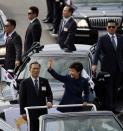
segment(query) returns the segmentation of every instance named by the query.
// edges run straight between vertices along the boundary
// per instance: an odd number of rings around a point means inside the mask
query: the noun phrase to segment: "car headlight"
[[[0,56],[4,56],[6,53],[6,48],[5,47],[1,47],[0,50]]]
[[[88,27],[88,23],[87,22],[85,19],[79,20],[81,19],[77,19],[75,20],[77,23],[77,27]]]

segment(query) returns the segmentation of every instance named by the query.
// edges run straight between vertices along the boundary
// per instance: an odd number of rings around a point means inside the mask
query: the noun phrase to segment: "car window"
[[[60,56],[55,56],[53,57],[52,57],[54,62],[53,67],[56,71],[58,73],[62,75],[64,75],[68,74],[68,71],[69,67],[71,64],[72,63],[76,61],[78,61],[82,63],[83,63],[84,67],[84,68],[90,76],[90,62],[88,57],[65,57],[67,58]],[[50,57],[46,57],[42,56],[41,58],[35,57],[33,57],[33,58],[30,62],[26,67],[22,73],[20,74],[19,79],[24,79],[28,77],[29,77],[30,73],[29,72],[29,64],[33,61],[38,61],[41,65],[41,69],[40,76],[48,79],[51,82],[56,81],[58,81],[54,79],[47,71],[47,66],[48,58]]]
[[[114,118],[113,116],[88,116],[82,117],[82,116],[80,117],[72,117],[52,119],[46,120],[45,123],[44,131],[122,131],[122,128],[121,127]]]

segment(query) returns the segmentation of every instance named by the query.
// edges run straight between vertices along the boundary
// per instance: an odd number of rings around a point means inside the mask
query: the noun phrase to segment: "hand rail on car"
[[[93,107],[93,110],[96,111],[97,111],[96,106],[93,104],[86,104],[88,105],[82,104],[70,104],[66,105],[53,105],[52,108],[61,107],[73,107],[77,106],[75,107],[84,106],[89,106]],[[31,107],[25,107],[25,110],[32,109],[38,109],[49,108],[46,106],[33,106]]]
[[[97,111],[96,106],[94,104],[90,104],[90,103],[86,105],[84,104],[76,104],[62,105],[53,105],[52,108],[61,107],[74,107],[87,106],[91,106],[93,109],[93,111]],[[30,131],[30,120],[28,110],[31,109],[41,109],[48,108],[48,106],[33,106],[31,107],[26,107],[24,108],[26,112],[28,124],[28,131]]]

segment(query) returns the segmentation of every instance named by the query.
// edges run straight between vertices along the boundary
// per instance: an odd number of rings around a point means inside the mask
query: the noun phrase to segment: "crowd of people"
[[[94,57],[92,63],[93,63],[92,68],[93,73],[95,73],[99,59],[101,63],[101,72],[109,72],[110,76],[104,88],[103,110],[110,110],[116,113],[116,104],[118,88],[120,84],[122,78],[123,70],[123,36],[116,34],[117,28],[117,23],[112,20],[107,22],[106,30],[107,28],[107,33],[99,38],[96,49]],[[43,22],[46,23],[53,23],[53,29],[54,33],[58,33],[58,43],[61,49],[67,52],[71,52],[76,50],[74,43],[77,26],[72,16],[74,10],[71,4],[70,0],[68,5],[62,0],[55,1],[53,0],[47,0],[47,15]],[[41,66],[38,62],[34,62],[30,64],[29,72],[30,70],[30,77],[22,81],[20,85],[19,98],[20,109],[20,113],[25,120],[27,119],[25,114],[24,107],[33,106],[42,106],[46,105],[51,109],[53,102],[53,96],[51,88],[49,83],[47,79],[39,76]],[[88,80],[82,77],[81,74],[83,67],[82,63],[78,62],[72,63],[69,68],[69,73],[64,76],[57,73],[52,67],[52,63],[53,65],[52,59],[48,59],[48,72],[56,79],[64,83],[65,92],[60,103],[61,105],[66,104],[79,104],[83,103],[86,105],[89,99],[89,85]],[[22,41],[20,35],[15,31],[16,25],[16,21],[13,19],[7,19],[5,25],[6,53],[5,62],[4,66],[6,70],[14,70],[15,66],[20,66],[22,62]],[[39,10],[36,6],[31,6],[28,10],[28,18],[30,23],[26,31],[24,45],[24,54],[28,51],[35,42],[39,42],[41,37],[42,31],[41,23],[38,18]],[[38,110],[35,114],[33,111],[30,112],[31,116],[30,131],[39,131],[38,117],[43,114],[47,114],[47,109],[42,110]],[[80,108],[74,107],[76,108],[58,108],[59,111],[63,112],[76,111],[80,111]],[[83,99],[82,95],[83,91],[85,95]]]

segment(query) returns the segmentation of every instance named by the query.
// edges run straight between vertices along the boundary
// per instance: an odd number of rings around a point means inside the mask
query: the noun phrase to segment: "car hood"
[[[75,11],[73,15],[75,17],[86,17],[101,16],[122,16],[123,14],[123,6],[120,4],[116,3],[106,4],[102,3],[98,4],[93,4],[89,3],[91,4],[76,4],[75,7]]]

